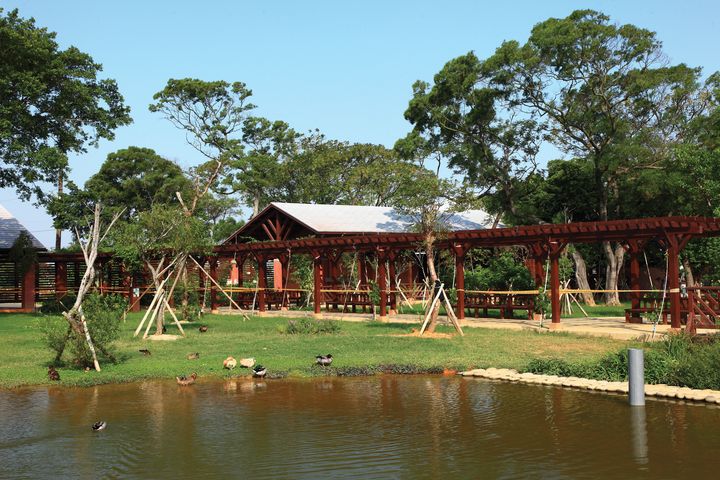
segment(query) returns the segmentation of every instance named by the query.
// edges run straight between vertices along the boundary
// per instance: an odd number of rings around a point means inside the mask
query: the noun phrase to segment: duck
[[[237,361],[232,356],[228,356],[223,362],[223,368],[230,370],[233,369],[237,366]]]
[[[251,357],[247,358],[242,358],[240,361],[240,366],[243,368],[252,368],[255,364],[256,363],[255,358]]]
[[[139,349],[139,353],[141,353],[146,356],[149,356],[153,354],[147,349]]]
[[[253,377],[262,378],[266,376],[267,372],[267,368],[259,364],[255,366],[254,366],[252,370],[253,370]]]
[[[49,366],[48,369],[48,376],[49,380],[56,381],[60,381],[60,375],[58,371],[56,370],[54,366]]]
[[[93,431],[99,431],[104,430],[107,426],[107,422],[105,421],[99,421],[95,423],[91,427]]]
[[[166,334],[167,333],[167,329],[165,325],[163,325],[162,328],[162,334]]]
[[[198,352],[194,352],[196,353],[191,353],[186,356],[187,359],[190,360],[195,360],[199,359],[200,355]]]
[[[197,378],[197,374],[193,372],[189,377],[183,376],[176,377],[177,383],[178,385],[183,386],[188,386],[194,384]]]
[[[201,325],[198,330],[200,331],[198,332],[204,333],[208,331],[208,326],[206,325]]]
[[[316,361],[316,363],[322,366],[328,366],[332,364],[333,358],[332,354],[329,354],[325,355],[318,355],[315,357]]]

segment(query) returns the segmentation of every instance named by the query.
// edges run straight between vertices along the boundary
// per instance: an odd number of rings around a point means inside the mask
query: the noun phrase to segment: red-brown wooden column
[[[210,301],[211,313],[218,313],[218,303],[216,282],[218,281],[218,258],[209,258],[210,272],[209,270],[210,276],[214,282],[211,281],[210,290]]]
[[[678,331],[681,327],[681,302],[679,260],[679,255],[691,238],[691,235],[677,234],[666,234],[666,241],[668,260],[668,284],[670,305],[671,323],[671,328]]]
[[[323,276],[322,266],[323,262],[323,255],[321,251],[313,250],[311,253],[313,257],[313,273],[314,285],[313,290],[314,312],[314,316],[317,318],[322,318],[322,314],[321,310],[322,300]]]
[[[560,288],[559,265],[559,258],[565,246],[565,243],[558,241],[550,241],[548,245],[548,253],[550,260],[550,282],[551,296],[550,294],[551,304],[552,320],[550,328],[558,328],[561,320]]]
[[[287,288],[289,277],[289,253],[285,253],[278,255],[281,266],[281,285],[282,293],[281,310],[288,310],[288,295],[285,289]]]
[[[387,316],[387,301],[388,297],[387,292],[387,270],[386,266],[387,258],[386,251],[379,249],[376,251],[378,282],[379,291],[380,295],[379,316],[380,321],[386,320]]]
[[[396,274],[397,276],[396,268],[397,252],[391,250],[388,253],[389,275],[390,281],[389,289],[390,315],[395,315],[397,312],[397,295],[396,288],[397,290]]]
[[[642,295],[639,291],[641,287],[640,280],[640,274],[641,270],[640,265],[640,254],[645,244],[646,243],[638,240],[628,240],[626,248],[630,256],[630,287],[633,291],[631,294],[631,309],[634,310],[630,319],[630,323],[642,323],[642,319],[639,314],[634,311],[639,309]]]
[[[35,310],[36,286],[36,273],[38,265],[34,264],[28,268],[23,277],[22,286],[22,309],[30,312]]]
[[[55,296],[57,300],[63,297],[67,294],[67,263],[64,261],[55,260]]]
[[[267,258],[261,255],[256,254],[257,265],[258,281],[257,285],[258,291],[257,297],[258,305],[258,311],[262,316],[266,310],[266,299],[267,277]]]
[[[458,319],[465,319],[465,299],[464,276],[464,264],[465,256],[469,247],[468,245],[460,244],[453,244],[452,249],[455,256],[455,287],[457,295],[457,299],[456,314]]]

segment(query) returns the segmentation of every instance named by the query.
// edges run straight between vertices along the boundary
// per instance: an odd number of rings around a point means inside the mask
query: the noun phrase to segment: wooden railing
[[[698,328],[720,328],[720,287],[692,287],[687,289],[688,293],[688,318],[686,330],[691,333],[695,333]]]

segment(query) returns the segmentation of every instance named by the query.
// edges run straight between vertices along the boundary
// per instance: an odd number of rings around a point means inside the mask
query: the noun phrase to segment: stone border
[[[459,373],[459,375],[470,377],[478,377],[490,379],[541,385],[568,387],[603,392],[623,394],[628,394],[628,382],[617,382],[571,377],[562,377],[554,375],[548,375],[528,373],[520,373],[513,369],[505,369],[490,368],[486,369],[475,369]],[[705,402],[712,404],[720,404],[720,390],[698,390],[685,387],[679,387],[662,384],[645,384],[645,396]]]

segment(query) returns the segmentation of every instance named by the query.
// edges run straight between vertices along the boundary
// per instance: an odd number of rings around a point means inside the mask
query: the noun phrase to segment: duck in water
[[[196,382],[197,374],[193,372],[189,377],[183,376],[176,377],[177,384],[181,386],[187,386],[192,385]]]
[[[333,358],[332,354],[329,354],[325,355],[318,355],[314,358],[316,358],[316,363],[320,365],[325,367],[331,365]]]
[[[107,422],[103,421],[98,421],[92,425],[92,430],[95,431],[99,431],[104,430],[107,426]]]
[[[260,378],[266,377],[267,371],[266,367],[263,366],[259,364],[253,367],[253,377]]]
[[[49,380],[56,381],[60,381],[60,375],[58,371],[56,370],[54,366],[49,366],[48,369],[48,376]]]

